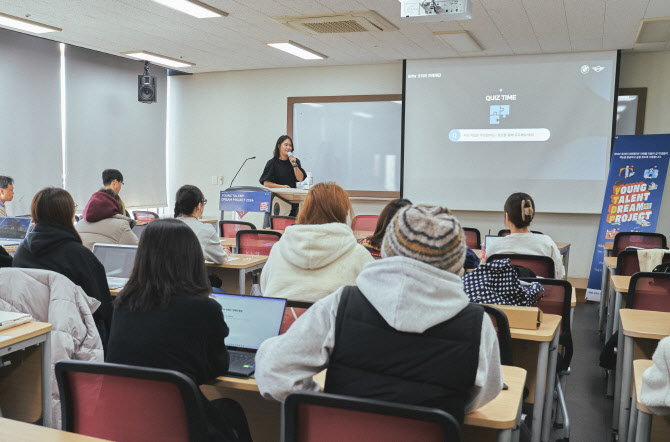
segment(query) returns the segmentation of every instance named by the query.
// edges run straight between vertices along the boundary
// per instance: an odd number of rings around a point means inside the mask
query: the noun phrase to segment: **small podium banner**
[[[598,233],[586,295],[586,300],[600,301],[603,266],[605,254],[604,247],[606,242],[613,241],[618,232],[655,232],[668,168],[670,144],[670,133],[660,135],[642,135],[618,136],[615,141]]]
[[[271,192],[257,192],[251,191],[247,192],[231,191],[221,191],[220,195],[219,210],[224,211],[235,211],[242,216],[248,212],[270,212]]]

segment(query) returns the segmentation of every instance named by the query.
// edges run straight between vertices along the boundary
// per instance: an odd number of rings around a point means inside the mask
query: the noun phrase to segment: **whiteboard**
[[[305,171],[312,174],[314,183],[323,182],[335,182],[347,190],[400,192],[402,101],[368,101],[366,102],[339,102],[293,103],[293,136],[295,155],[299,159]]]

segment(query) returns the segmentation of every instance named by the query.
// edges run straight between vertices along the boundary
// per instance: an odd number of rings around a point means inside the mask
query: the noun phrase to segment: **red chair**
[[[463,229],[465,236],[466,245],[471,249],[481,249],[481,235],[478,229],[474,228],[470,228],[464,227]]]
[[[486,258],[488,262],[498,260],[509,258],[511,263],[511,264],[524,267],[534,272],[536,276],[544,278],[555,278],[555,269],[553,260],[549,257],[536,255],[512,254],[496,254]]]
[[[285,310],[284,315],[280,329],[280,334],[285,333],[296,320],[303,314],[307,311],[307,309],[314,303],[307,302],[295,301],[287,300],[286,306]]]
[[[623,249],[617,256],[617,266],[615,271],[616,275],[631,276],[640,271],[638,256],[638,252],[634,250],[628,251]],[[670,262],[670,253],[666,253],[663,257],[662,262]]]
[[[256,226],[252,223],[248,222],[236,221],[225,221],[221,220],[223,221],[219,221],[219,233],[220,237],[232,238],[236,238],[237,232],[241,230],[256,230]]]
[[[377,223],[379,216],[377,215],[358,215],[352,220],[351,229],[355,231],[367,231],[374,232],[376,228]]]
[[[511,231],[508,229],[503,229],[499,231],[497,236],[503,237],[511,234]],[[536,234],[543,234],[542,232],[538,231],[531,231],[531,233]]]
[[[459,424],[451,415],[441,410],[376,400],[321,393],[294,393],[288,396],[284,404],[282,442],[331,442],[354,441],[379,442],[395,441],[454,442],[461,441]]]
[[[617,256],[622,251],[631,246],[633,247],[649,249],[654,248],[659,248],[663,249],[667,248],[667,241],[665,236],[659,233],[643,232],[620,232],[614,237],[613,250],[613,256]]]
[[[190,378],[176,371],[105,363],[93,363],[81,361],[59,361],[54,367],[60,393],[62,416],[62,429],[66,431],[121,442],[133,442],[157,440],[174,442],[207,441],[207,421],[199,389]]]
[[[157,219],[159,219],[159,215],[157,213],[149,211],[133,211],[133,216],[136,221],[144,222],[148,223]]]
[[[492,322],[497,333],[500,353],[500,361],[502,365],[513,366],[513,355],[511,334],[508,320],[504,312],[492,305],[480,304],[488,315]]]
[[[271,228],[278,230],[285,230],[289,226],[295,224],[296,218],[289,216],[271,216]]]
[[[665,312],[670,312],[670,273],[663,273],[641,272],[633,275],[630,281],[626,308],[635,309]]]
[[[273,231],[263,230],[239,230],[236,235],[237,252],[238,254],[261,255],[269,255],[272,247],[281,237],[281,233]]]

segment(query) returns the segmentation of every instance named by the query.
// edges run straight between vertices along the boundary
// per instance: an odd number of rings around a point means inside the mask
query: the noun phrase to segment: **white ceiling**
[[[389,63],[405,59],[440,58],[461,56],[433,35],[433,31],[466,30],[484,47],[483,55],[501,55],[592,51],[616,49],[647,51],[670,50],[670,43],[633,45],[642,18],[670,16],[670,0],[473,0],[473,19],[461,21],[413,23],[400,18],[400,2],[393,0],[202,0],[207,3],[230,14],[227,18],[197,19],[160,5],[150,0],[0,0],[0,12],[63,28],[62,32],[43,34],[45,38],[117,55],[123,51],[144,50],[196,63],[194,67],[181,69],[192,73],[218,71],[287,67]],[[276,23],[270,17],[342,12],[373,9],[400,29],[394,32],[306,35]],[[292,40],[328,56],[326,60],[306,61],[266,46],[264,41]]]

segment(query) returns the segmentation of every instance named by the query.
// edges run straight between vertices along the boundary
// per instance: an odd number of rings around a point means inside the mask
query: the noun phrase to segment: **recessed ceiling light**
[[[188,62],[164,56],[145,51],[130,51],[126,52],[122,52],[121,55],[125,55],[136,59],[148,61],[152,62],[156,64],[170,67],[179,68],[190,67],[195,66],[195,63]]]
[[[642,19],[635,42],[639,44],[644,43],[667,43],[670,39],[670,17],[657,17],[659,18]]]
[[[155,2],[198,18],[206,18],[223,17],[228,16],[228,13],[220,10],[196,0],[152,0]]]
[[[460,53],[481,52],[483,51],[482,47],[470,35],[467,31],[440,31],[438,32],[434,32],[434,35],[446,43],[456,51]]]
[[[304,59],[309,60],[324,59],[329,57],[324,55],[296,43],[292,41],[285,41],[283,42],[270,42],[266,43],[267,45]]]
[[[37,34],[52,32],[57,32],[62,31],[62,29],[32,21],[0,13],[0,26],[13,28],[33,33],[39,33]]]

